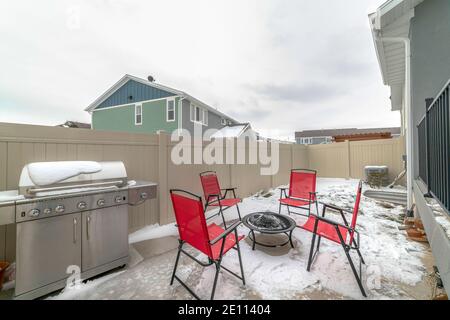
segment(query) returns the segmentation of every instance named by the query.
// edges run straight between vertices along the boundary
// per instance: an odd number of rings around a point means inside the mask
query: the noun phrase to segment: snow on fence
[[[347,142],[328,145],[308,146],[288,144],[280,144],[280,162],[278,174],[271,176],[260,176],[260,164],[251,165],[233,164],[211,165],[176,165],[171,162],[170,155],[175,143],[171,142],[169,134],[165,133],[155,134],[133,134],[129,133],[30,125],[0,123],[0,190],[16,189],[22,167],[27,163],[36,161],[87,160],[99,161],[118,160],[123,161],[127,169],[129,179],[137,180],[142,179],[157,182],[159,186],[157,199],[149,201],[143,205],[129,210],[129,220],[130,232],[155,223],[165,224],[175,220],[169,200],[169,189],[174,188],[188,189],[198,194],[202,194],[198,173],[208,170],[217,170],[222,188],[236,186],[240,197],[246,197],[263,189],[267,189],[288,183],[290,168],[306,168],[317,169],[320,177],[353,178],[363,178],[363,170],[366,165],[388,165],[391,179],[402,170],[403,138],[396,139],[356,142]],[[14,261],[15,251],[15,225],[0,226],[0,259]]]

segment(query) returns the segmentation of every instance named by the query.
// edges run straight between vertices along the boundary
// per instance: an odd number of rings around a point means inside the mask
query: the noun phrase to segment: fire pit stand
[[[290,217],[270,212],[258,212],[245,216],[243,219],[243,223],[246,227],[250,229],[248,236],[252,243],[252,249],[255,250],[256,244],[266,247],[276,248],[284,246],[290,243],[291,247],[294,248],[292,240],[292,233],[296,226],[296,222]],[[285,234],[287,237],[287,241],[283,243],[279,244],[271,245],[273,244],[267,244],[256,241],[255,232],[258,232],[262,234]]]

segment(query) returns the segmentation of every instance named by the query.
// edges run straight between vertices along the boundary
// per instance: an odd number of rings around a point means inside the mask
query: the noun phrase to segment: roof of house
[[[403,99],[403,88],[405,81],[405,46],[401,39],[405,39],[409,37],[410,21],[414,16],[415,12],[415,7],[426,0],[389,0],[377,9],[377,11],[369,15],[370,23],[377,56],[381,71],[384,84],[391,86],[391,100],[392,110],[401,110]],[[394,37],[397,41],[392,41]],[[390,38],[389,42],[386,38]]]
[[[296,138],[309,137],[330,137],[346,135],[368,134],[379,133],[383,133],[400,134],[400,127],[391,127],[389,128],[374,128],[360,129],[356,128],[336,129],[309,130],[302,131],[294,133]]]
[[[78,128],[87,129],[91,129],[91,124],[89,123],[85,123],[74,121],[67,121],[64,123],[56,126],[70,128]]]
[[[163,85],[130,75],[126,74],[117,82],[110,88],[86,108],[85,111],[90,112],[94,110],[104,101],[109,97],[117,90],[130,80],[158,89],[169,92],[188,100],[222,117],[233,120],[235,122],[239,122],[231,117],[221,112],[217,109],[208,105],[196,98],[190,95],[185,92]]]
[[[239,124],[229,125],[222,128],[212,135],[211,134],[211,138],[237,138],[249,130],[252,130],[250,123],[241,123]]]

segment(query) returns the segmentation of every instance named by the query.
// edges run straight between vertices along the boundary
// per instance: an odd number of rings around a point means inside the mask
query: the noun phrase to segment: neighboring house
[[[446,290],[450,291],[450,222],[448,213],[450,212],[450,123],[449,116],[450,98],[450,0],[391,0],[382,5],[377,11],[369,16],[373,37],[384,84],[390,86],[392,110],[401,112],[403,133],[406,137],[408,209],[412,211],[415,204],[415,214],[421,216],[433,254]],[[435,213],[427,204],[429,195],[440,204],[433,206]]]
[[[60,125],[56,125],[60,127],[71,128],[89,129],[91,129],[91,124],[87,123],[78,122],[74,121],[67,121],[63,124]]]
[[[258,135],[251,127],[250,123],[241,123],[243,124],[239,124],[229,125],[222,128],[211,136],[211,138],[233,138],[248,137],[254,139],[258,139]]]
[[[325,144],[334,142],[353,141],[370,140],[383,139],[387,139],[401,135],[400,134],[400,128],[377,128],[365,129],[350,128],[346,129],[336,129],[314,130],[309,130],[297,132],[295,133],[296,143],[299,144],[308,145]]]
[[[203,132],[208,129],[220,129],[225,126],[237,124],[237,121],[184,92],[155,83],[150,76],[151,81],[128,75],[126,75],[84,110],[91,114],[92,120],[92,128],[98,130],[109,130],[142,133],[155,133],[161,130],[171,133],[178,129],[185,129],[193,134],[194,124],[199,124],[203,126]]]

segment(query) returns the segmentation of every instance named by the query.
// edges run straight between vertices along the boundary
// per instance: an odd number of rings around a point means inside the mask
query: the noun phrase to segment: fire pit
[[[290,243],[291,246],[294,247],[292,241],[292,233],[296,226],[296,222],[290,217],[270,212],[257,212],[246,216],[243,218],[243,222],[246,227],[250,229],[249,234],[249,238],[252,242],[252,249],[254,250],[256,244],[266,247],[280,247]],[[262,234],[285,234],[287,237],[287,241],[283,243],[279,244],[267,244],[256,241],[255,232],[258,232]]]

